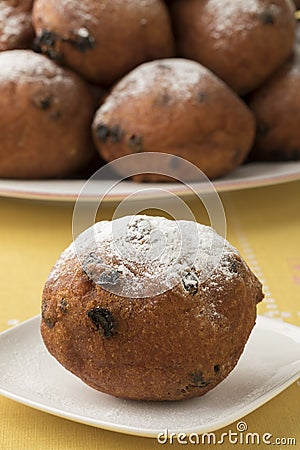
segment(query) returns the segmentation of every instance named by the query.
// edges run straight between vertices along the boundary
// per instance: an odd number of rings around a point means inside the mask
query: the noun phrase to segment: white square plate
[[[231,374],[219,385],[203,397],[179,402],[142,402],[123,400],[93,390],[67,371],[48,353],[43,344],[39,330],[40,317],[38,316],[0,334],[0,394],[27,405],[52,414],[93,426],[129,434],[153,437],[167,428],[169,432],[180,433],[202,433],[216,430],[237,420],[254,410],[278,394],[300,377],[300,328],[276,320],[259,317],[242,356],[238,364]]]

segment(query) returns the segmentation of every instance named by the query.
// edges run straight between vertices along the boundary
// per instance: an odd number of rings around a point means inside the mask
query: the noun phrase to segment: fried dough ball
[[[13,50],[0,53],[0,133],[1,137],[0,156],[0,177],[19,178],[41,178],[62,177],[73,173],[88,164],[95,152],[92,143],[90,128],[94,107],[90,92],[86,84],[75,74],[58,66],[43,55],[37,54],[29,50]]]
[[[300,160],[300,127],[299,129],[300,118],[300,26],[297,27],[297,39],[295,44],[294,53],[288,62],[260,88],[249,96],[248,103],[256,118],[257,124],[257,132],[255,144],[249,156],[254,160],[279,161]]]
[[[37,48],[51,58],[61,62],[78,72],[89,81],[107,86],[112,84],[140,63],[153,59],[173,56],[174,50],[174,43],[168,10],[161,0],[51,0],[35,0],[33,15],[33,22],[37,36],[36,43]]]
[[[242,259],[237,250],[209,227],[186,221],[171,221],[161,217],[141,216],[130,216],[109,222],[99,222],[88,230],[63,252],[50,274],[43,291],[41,331],[44,342],[50,353],[67,369],[95,389],[118,397],[139,400],[179,400],[202,396],[226,378],[238,362],[256,319],[256,306],[263,298],[261,284]],[[210,242],[214,242],[214,257],[218,256],[211,269]],[[179,247],[181,252],[178,258],[173,258]],[[208,270],[211,274],[203,279],[203,273]],[[76,254],[79,249],[81,260]],[[155,257],[163,254],[165,258]],[[152,253],[154,245],[156,252]]]
[[[154,61],[141,65],[126,76],[115,86],[95,115],[93,126],[94,141],[101,156],[107,161],[111,161],[122,156],[144,152],[154,152],[170,154],[186,159],[202,170],[210,178],[215,178],[230,172],[244,161],[251,147],[255,133],[255,123],[252,113],[237,95],[210,71],[197,62],[175,58]],[[162,161],[161,168],[162,172],[168,171],[175,164],[178,177],[187,179],[186,165],[178,166],[178,159],[170,157],[166,167]],[[155,181],[165,179],[161,174],[141,175],[138,180],[146,179]]]
[[[292,53],[295,31],[294,6],[290,0],[174,0],[170,4],[176,38],[180,56],[196,60],[211,70],[221,78],[239,94],[244,95],[255,89],[261,84],[277,69],[283,64]]]

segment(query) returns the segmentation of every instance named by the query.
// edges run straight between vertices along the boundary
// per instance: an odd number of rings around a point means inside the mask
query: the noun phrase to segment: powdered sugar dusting
[[[146,25],[148,20],[143,17],[146,8],[150,9],[154,7],[162,6],[158,4],[157,0],[97,0],[97,2],[88,1],[60,0],[55,5],[56,12],[59,16],[64,17],[67,15],[72,18],[71,20],[72,24],[76,23],[76,25],[85,26],[94,28],[101,26],[101,21],[108,20],[110,15],[116,13],[117,10],[121,17],[127,14],[131,14],[133,16],[131,17],[140,16],[141,25]]]
[[[250,0],[246,1],[242,0],[237,0],[233,1],[229,0],[222,1],[218,0],[212,0],[202,5],[205,9],[205,14],[203,14],[203,21],[205,18],[205,27],[207,27],[208,35],[213,39],[220,40],[220,46],[224,45],[221,39],[226,36],[231,37],[234,28],[234,33],[239,35],[240,37],[244,35],[249,37],[249,31],[252,29],[257,27],[258,22],[252,19],[264,13],[266,9],[275,16],[282,13],[281,9],[278,5],[274,4],[267,5],[260,1],[256,0]]]
[[[32,2],[28,1],[15,6],[14,4],[11,5],[5,2],[0,2],[0,26],[1,30],[0,37],[0,48],[6,49],[7,48],[14,45],[14,44],[18,39],[20,34],[26,30],[30,33],[31,27],[31,12]]]
[[[67,72],[43,55],[37,54],[29,50],[9,50],[11,51],[0,52],[0,79],[10,81],[20,81],[35,78],[35,79],[42,78],[45,83],[46,78],[52,78],[56,77],[61,78],[67,78],[66,76]]]
[[[4,43],[8,40],[9,40],[13,37],[17,36],[20,32],[20,28],[24,23],[25,22],[30,20],[27,14],[24,13],[11,15],[0,9],[0,19],[1,27],[0,42]],[[11,17],[6,17],[9,16]]]
[[[55,6],[57,14],[61,17],[65,17],[67,11],[69,17],[74,16],[74,19],[79,26],[79,27],[84,26],[88,24],[98,26],[98,19],[93,12],[93,2],[80,1],[76,1],[76,5],[74,5],[74,0],[60,0]],[[107,2],[100,1],[98,7],[101,10],[105,10]]]
[[[105,289],[118,295],[133,298],[153,297],[167,291],[180,284],[186,295],[194,295],[200,289],[206,290],[210,287],[222,289],[222,283],[238,276],[230,268],[230,257],[239,254],[230,244],[209,227],[190,221],[173,221],[160,217],[140,215],[141,216],[128,216],[109,222],[99,222],[81,234],[63,256],[63,260],[75,251],[83,269],[90,278]],[[56,276],[57,271],[51,275]]]
[[[158,90],[164,94],[168,94],[171,99],[179,99],[183,102],[192,98],[195,92],[195,87],[197,87],[204,73],[210,72],[197,62],[178,58],[171,59],[162,59],[145,63],[135,69],[121,80],[112,91],[100,109],[102,113],[112,110],[125,100],[130,101],[130,98],[140,98],[148,93],[152,94]]]

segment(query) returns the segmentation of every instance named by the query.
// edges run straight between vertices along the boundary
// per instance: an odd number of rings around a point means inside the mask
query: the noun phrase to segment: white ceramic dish
[[[214,182],[215,189],[220,192],[232,190],[237,190],[254,187],[277,184],[300,179],[300,161],[295,162],[261,163],[251,163],[240,167],[228,175]],[[68,201],[75,202],[86,180],[45,180],[41,181],[19,180],[12,180],[0,179],[0,196],[16,198],[39,200],[64,201]],[[122,182],[115,187],[111,192],[106,195],[104,201],[118,201],[140,189],[151,188],[167,190],[174,194],[182,196],[189,195],[191,190],[185,188],[182,184],[176,183],[146,183]],[[100,196],[106,192],[107,184],[104,179],[103,181],[93,181],[89,190],[89,194],[81,200],[98,200]],[[199,193],[206,187],[200,183],[193,185]],[[156,195],[162,195],[157,190]],[[155,196],[155,191],[151,193]]]
[[[178,402],[138,402],[118,399],[91,389],[57,363],[47,352],[42,342],[39,331],[40,318],[36,317],[0,334],[0,393],[7,397],[43,411],[75,421],[101,428],[124,433],[143,436],[155,437],[166,429],[170,432],[202,433],[216,430],[237,420],[259,407],[282,391],[300,376],[300,328],[288,324],[263,317],[259,317],[239,363],[227,379],[214,389],[201,398]]]

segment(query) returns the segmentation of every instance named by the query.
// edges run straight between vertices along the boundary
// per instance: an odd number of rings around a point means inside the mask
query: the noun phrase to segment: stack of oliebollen
[[[90,174],[102,165],[124,155],[146,152],[163,152],[189,160],[212,179],[223,176],[249,160],[284,161],[300,159],[300,62],[295,5],[289,0],[168,0],[8,0],[0,3],[0,128],[1,139],[0,160],[0,178],[58,178]],[[161,180],[157,174],[152,181]]]

